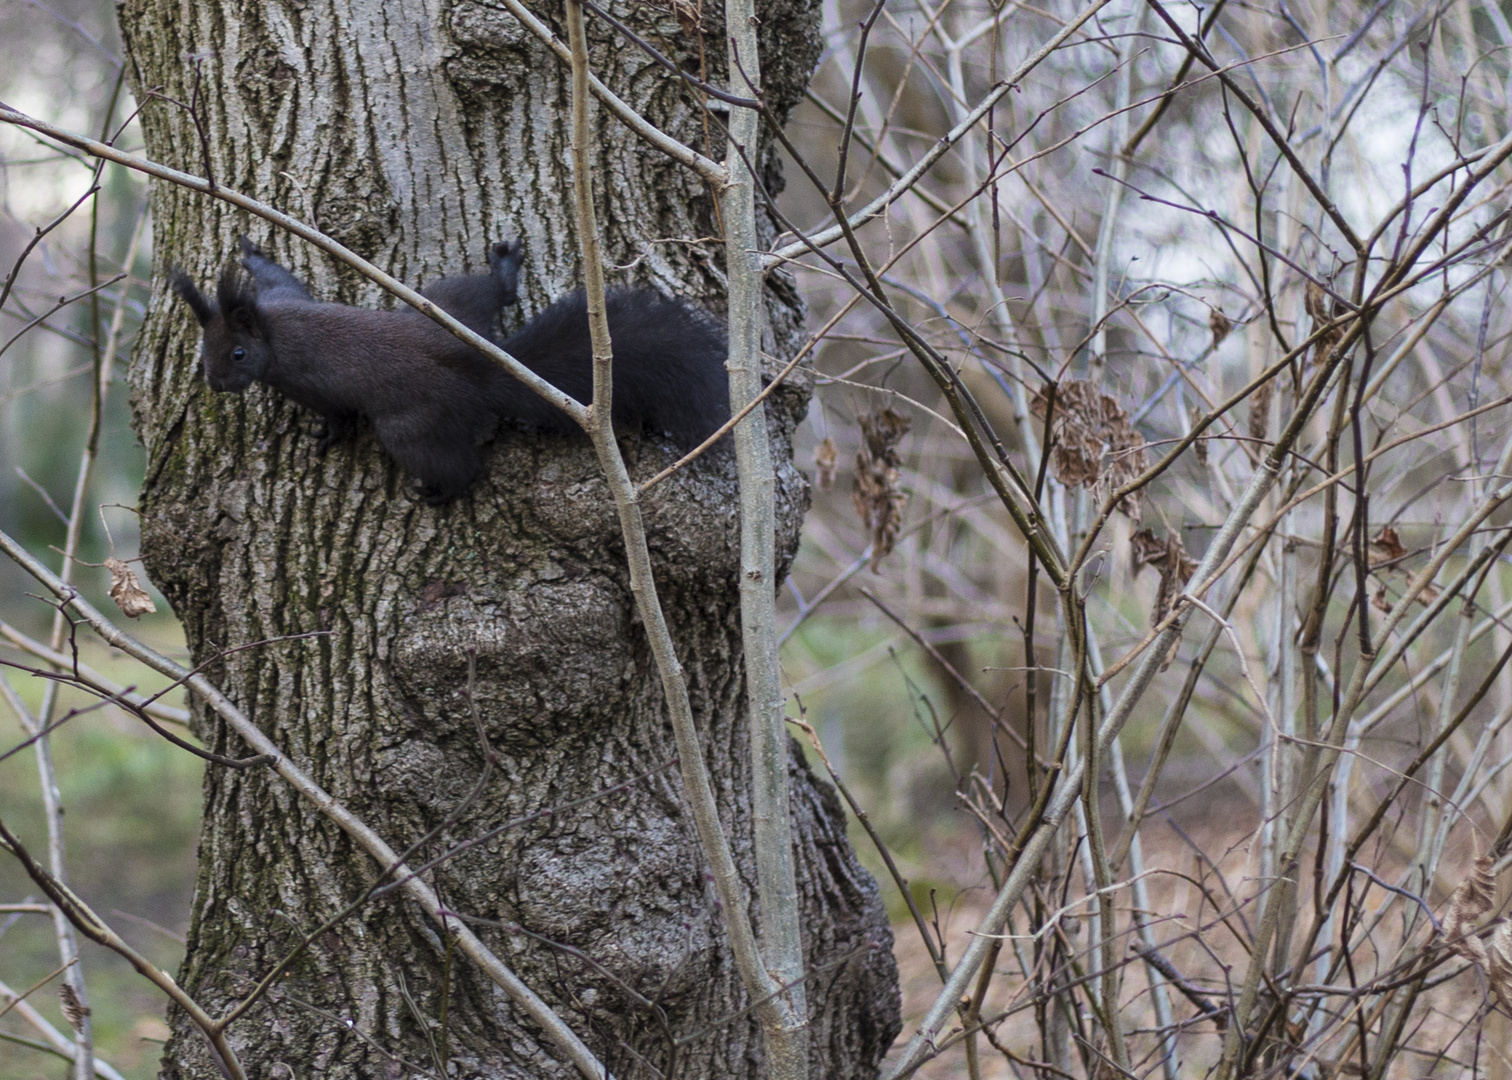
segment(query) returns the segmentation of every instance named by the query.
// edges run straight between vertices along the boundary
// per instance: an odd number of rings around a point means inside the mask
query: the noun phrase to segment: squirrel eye
[[[245,350],[239,346],[238,348],[234,349],[232,355],[233,359],[239,361],[245,358]]]

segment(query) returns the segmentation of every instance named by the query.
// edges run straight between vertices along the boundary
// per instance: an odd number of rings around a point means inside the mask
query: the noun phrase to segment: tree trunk
[[[472,700],[499,761],[487,789],[415,862],[495,827],[624,784],[605,798],[534,817],[441,864],[429,875],[450,911],[484,920],[473,928],[620,1076],[753,1077],[760,1074],[761,1039],[737,976],[682,793],[660,686],[631,601],[615,513],[587,440],[503,429],[486,453],[486,474],[463,500],[430,508],[368,432],[317,457],[314,418],[260,383],[238,398],[211,393],[196,369],[198,332],[187,311],[160,288],[130,368],[135,412],[149,460],[142,501],[146,566],[182,619],[193,658],[315,780],[402,850],[457,811],[485,762],[467,697],[469,653],[477,655]],[[284,207],[408,282],[482,268],[488,241],[521,235],[528,255],[520,310],[529,313],[579,283],[565,130],[569,72],[510,16],[480,2],[233,5],[126,0],[119,12],[139,101],[152,89],[197,107],[205,146],[187,109],[148,100],[142,117],[149,156]],[[251,1077],[401,1077],[448,1057],[458,1077],[557,1077],[574,1073],[495,985],[456,954],[449,979],[443,929],[393,892],[324,935],[230,1033]],[[235,1003],[296,941],[363,893],[376,869],[329,820],[262,768],[240,772],[207,770],[199,874],[182,985],[213,1013]],[[736,574],[739,541],[734,456],[722,447],[652,491],[644,504],[661,595],[685,666],[721,808],[748,885],[754,886]],[[869,1078],[898,1029],[896,975],[878,889],[849,849],[838,801],[793,752],[791,768],[814,1030],[813,1075]],[[632,269],[616,276],[719,303],[722,259],[717,234],[710,193],[691,174],[659,158],[599,109],[595,176],[607,258]],[[363,278],[218,201],[158,184],[153,205],[159,267],[179,264],[207,284],[245,231],[307,280],[317,297],[373,306],[385,301]],[[697,146],[717,128],[674,80],[599,24],[591,27],[595,73],[664,130]],[[772,0],[762,12],[767,88],[782,111],[798,98],[818,50],[814,13],[804,0]],[[792,557],[807,496],[788,441],[807,399],[802,385],[774,397],[769,414],[779,461],[779,558]],[[164,1077],[216,1076],[202,1037],[175,1014]],[[668,15],[642,8],[635,24],[690,70],[700,70],[699,44]],[[769,351],[790,354],[802,314],[789,281],[768,288]],[[676,458],[670,443],[627,439],[632,473],[643,479]],[[197,713],[206,745],[225,753],[245,752],[215,721]],[[708,74],[720,79],[721,28],[706,10]]]

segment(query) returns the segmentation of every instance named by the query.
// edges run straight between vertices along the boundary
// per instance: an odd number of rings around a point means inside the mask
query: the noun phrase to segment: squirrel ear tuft
[[[255,309],[244,307],[236,307],[226,311],[226,323],[234,331],[261,337],[260,327]]]
[[[232,330],[263,337],[261,322],[258,311],[256,286],[254,281],[233,262],[224,267],[217,286],[217,296],[220,312]]]
[[[169,283],[174,292],[189,305],[201,327],[205,327],[216,312],[213,304],[202,294],[193,281],[182,269],[175,267],[169,274]]]

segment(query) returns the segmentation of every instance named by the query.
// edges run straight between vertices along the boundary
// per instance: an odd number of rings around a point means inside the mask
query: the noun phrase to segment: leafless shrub
[[[1094,22],[1042,53],[1089,8],[1066,3],[1037,25],[1021,9],[929,4],[916,21],[879,21],[865,41],[845,33],[870,7],[826,9],[835,50],[815,83],[802,173],[846,194],[851,211],[887,200],[885,222],[845,233],[847,265],[883,267],[871,285],[933,350],[950,359],[971,400],[895,365],[925,351],[877,304],[861,308],[833,263],[811,258],[799,272],[822,317],[847,310],[818,361],[832,411],[866,383],[909,404],[916,428],[899,480],[909,490],[891,575],[856,600],[848,579],[869,536],[821,496],[795,571],[788,675],[811,711],[862,697],[871,730],[850,791],[910,843],[921,815],[890,803],[910,757],[877,750],[883,660],[917,642],[919,667],[899,671],[894,739],[926,705],[979,779],[960,787],[956,828],[988,852],[979,863],[956,855],[963,913],[913,961],[939,978],[914,998],[918,1023],[891,1076],[1055,1075],[1388,1076],[1431,1058],[1446,1075],[1477,1075],[1483,1046],[1508,1044],[1496,968],[1503,923],[1460,885],[1473,847],[1490,852],[1483,873],[1504,874],[1512,844],[1507,501],[1512,500],[1504,230],[1512,155],[1504,92],[1512,32],[1491,5],[1188,9],[1149,3],[1095,6]],[[837,656],[834,638],[875,604],[909,631]],[[998,708],[1023,717],[1026,755],[945,675],[935,652]],[[790,222],[823,239],[830,204],[798,187],[783,204]],[[947,135],[953,170],[912,177]],[[1459,956],[1476,961],[1486,983],[1453,972]]]

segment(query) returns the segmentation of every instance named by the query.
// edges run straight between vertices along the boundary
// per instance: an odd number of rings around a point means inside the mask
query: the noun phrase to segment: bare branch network
[[[502,7],[571,72],[575,218],[595,341],[593,400],[576,402],[426,299],[293,212],[214,180],[146,160],[132,109],[198,109],[197,101],[100,99],[89,114],[100,138],[0,103],[8,224],[28,230],[0,293],[0,410],[53,394],[87,417],[69,496],[25,477],[63,543],[45,554],[42,528],[0,533],[0,548],[21,573],[0,598],[0,697],[19,725],[0,767],[34,757],[46,835],[0,823],[0,845],[32,882],[26,895],[0,896],[0,935],[19,918],[51,919],[57,970],[25,992],[0,984],[2,1038],[71,1061],[78,1077],[123,1075],[96,1053],[84,937],[118,953],[195,1021],[226,1076],[241,1077],[236,1024],[263,998],[348,1026],[279,982],[322,932],[381,903],[413,903],[584,1075],[676,1076],[680,1040],[648,1019],[644,1043],[605,1046],[557,1012],[485,942],[485,914],[450,908],[430,882],[433,869],[496,834],[458,835],[467,800],[425,837],[386,837],[324,790],[217,687],[101,612],[108,582],[82,558],[112,489],[101,429],[148,292],[141,191],[149,179],[220,200],[303,239],[443,325],[557,406],[589,436],[611,493],[635,600],[677,739],[677,758],[638,776],[603,777],[601,798],[677,769],[772,1077],[808,1076],[810,1007],[831,973],[804,969],[789,829],[786,735],[797,734],[859,823],[899,927],[906,1024],[883,1077],[1512,1076],[1512,926],[1503,913],[1512,840],[1512,566],[1512,381],[1507,256],[1512,243],[1512,24],[1490,0],[1186,5],[1129,0],[822,4],[823,56],[803,104],[784,127],[763,92],[753,6],[727,0],[729,82],[717,85],[665,56],[668,35],[708,33],[686,10],[646,31],[635,7],[568,0],[558,31],[517,0]],[[213,1015],[71,888],[53,740],[121,716],[213,769],[270,770],[372,858],[371,886],[332,922],[312,928],[229,1010]],[[667,471],[633,477],[609,417],[614,372],[588,147],[592,106],[717,193],[728,298],[732,421]],[[741,483],[741,598],[757,881],[739,876],[648,552],[641,498],[726,436],[735,444]],[[813,380],[808,428],[816,492],[799,557],[777,597],[767,403],[783,380]],[[706,144],[689,146],[656,127],[593,73],[589,41],[627,41],[705,119]],[[815,329],[795,355],[762,355],[763,280],[796,281]],[[112,595],[133,618],[152,603],[126,558],[147,522],[110,509]],[[357,1031],[409,1075],[446,1076],[451,1066],[444,1014],[424,1048]],[[214,754],[186,732],[180,691],[247,749]],[[767,139],[781,145],[789,190],[775,192],[759,162]],[[550,941],[568,974],[605,969],[572,941]],[[98,220],[103,206],[125,223],[124,258],[108,257]],[[29,1002],[45,986],[61,987],[66,1033]],[[494,754],[479,723],[477,791],[491,782]],[[625,986],[650,1019],[660,1002]]]

